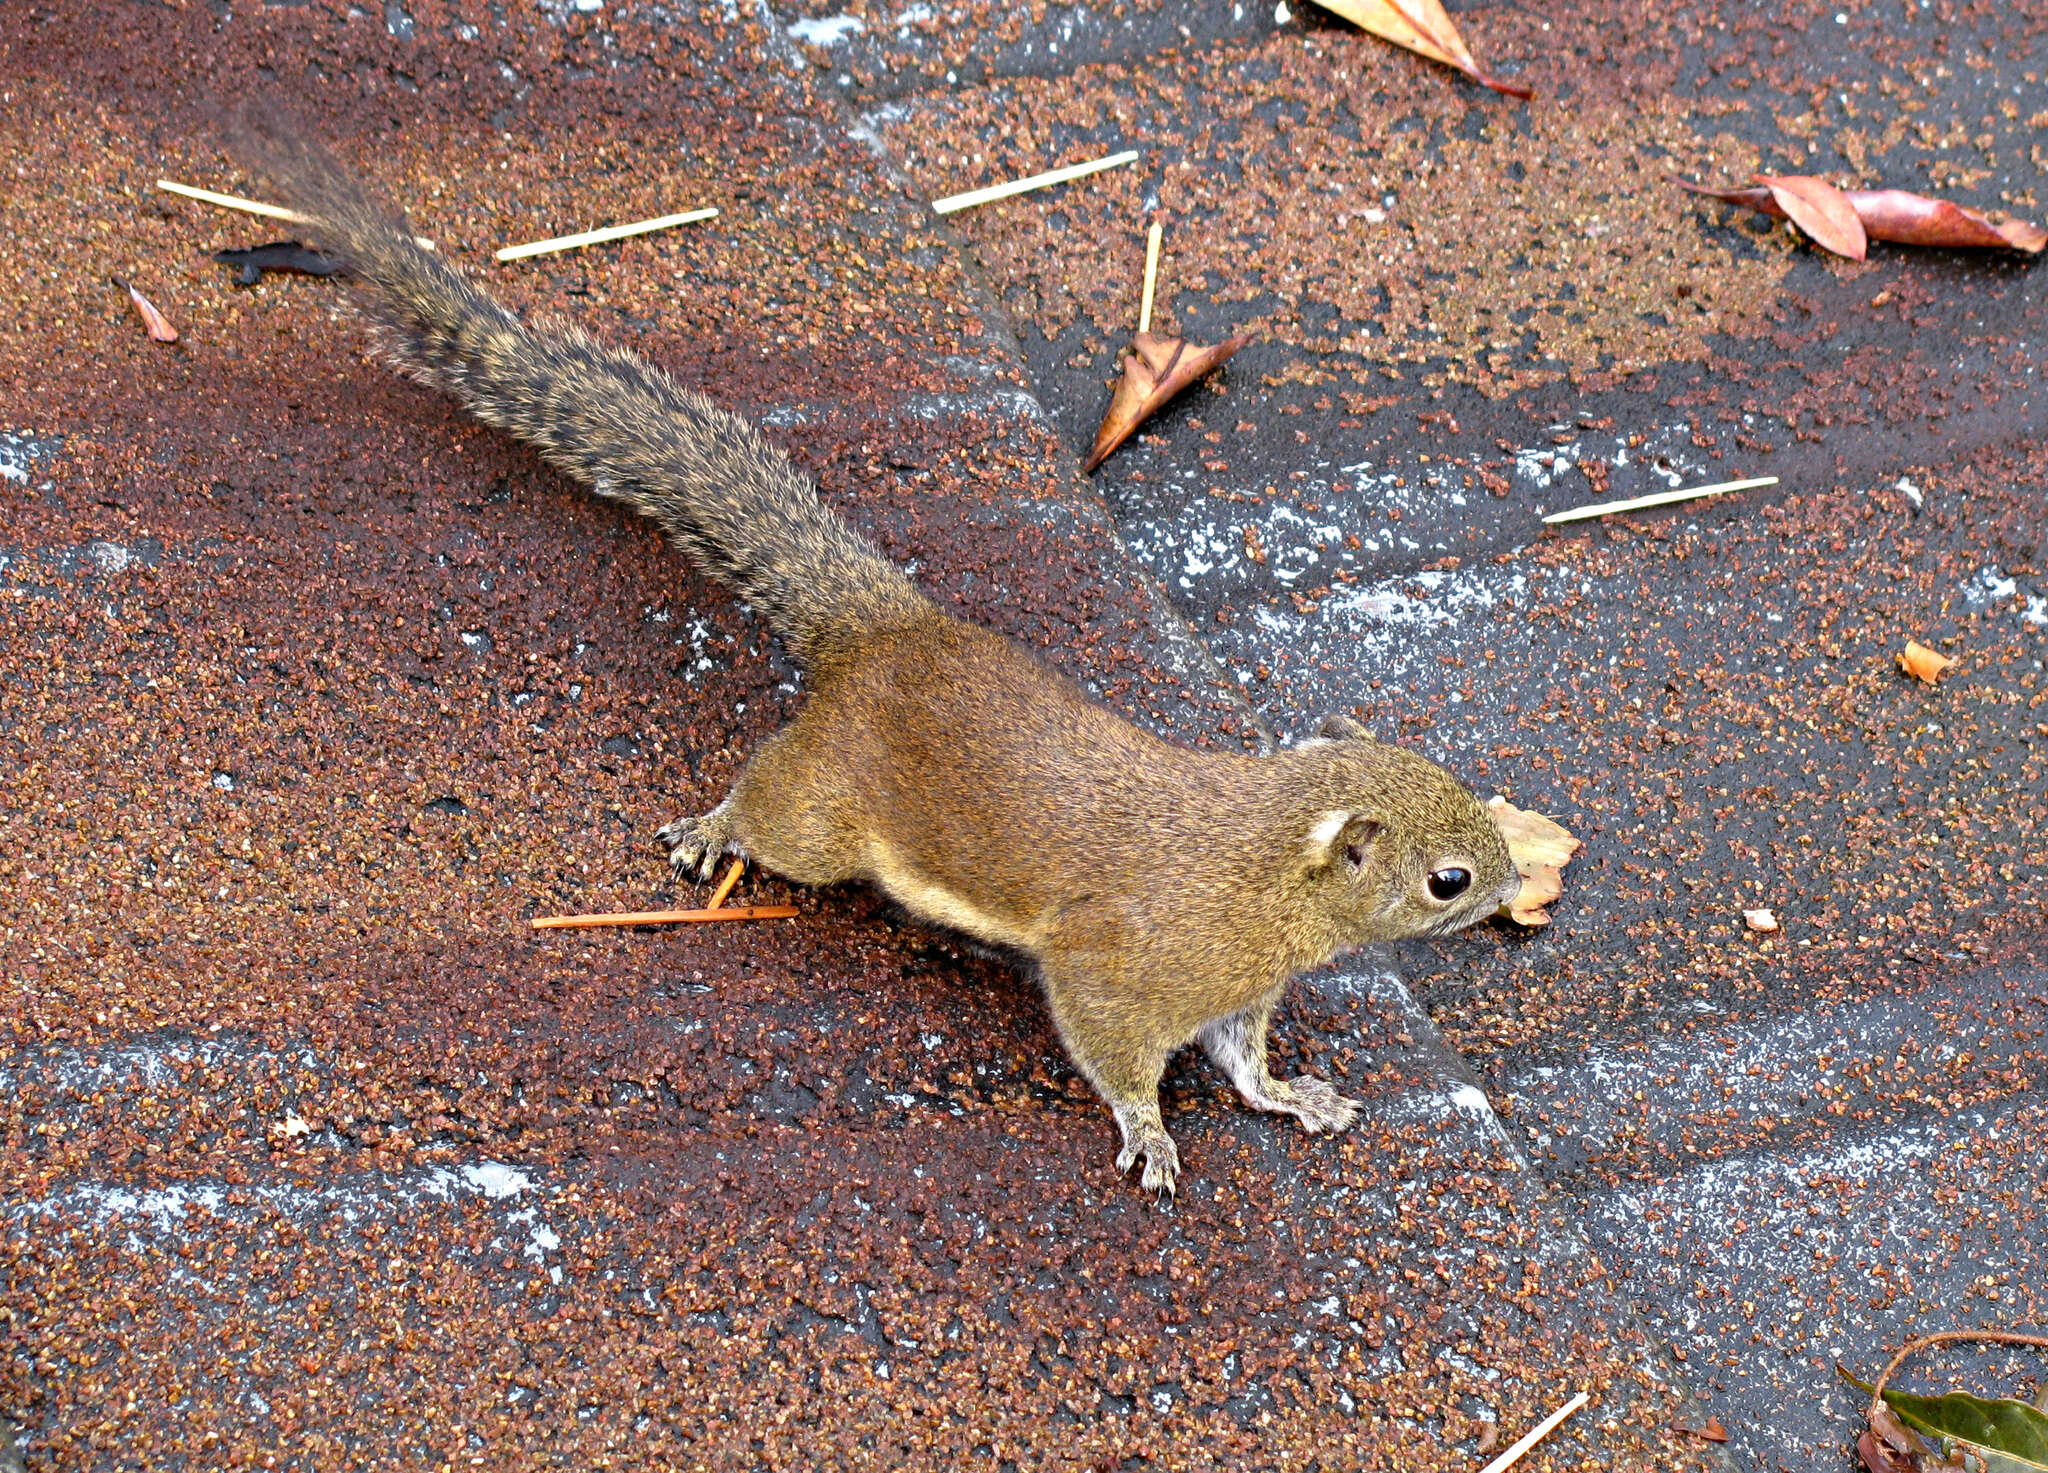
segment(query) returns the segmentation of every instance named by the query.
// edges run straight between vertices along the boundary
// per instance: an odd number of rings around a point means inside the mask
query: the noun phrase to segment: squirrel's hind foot
[[[656,841],[667,850],[672,871],[679,881],[694,877],[700,880],[710,880],[720,859],[727,854],[745,856],[732,833],[730,813],[732,799],[728,798],[708,814],[678,818],[656,831]]]
[[[1318,1076],[1305,1075],[1289,1080],[1270,1080],[1266,1090],[1267,1100],[1258,1107],[1292,1115],[1310,1133],[1332,1133],[1343,1130],[1352,1123],[1359,1111],[1358,1103],[1339,1094],[1330,1082]]]

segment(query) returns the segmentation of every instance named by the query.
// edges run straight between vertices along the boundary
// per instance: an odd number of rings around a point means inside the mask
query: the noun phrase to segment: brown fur
[[[1291,1113],[1310,1131],[1342,1129],[1357,1108],[1317,1077],[1273,1080],[1265,1064],[1268,1022],[1289,977],[1362,943],[1444,932],[1486,917],[1518,884],[1498,831],[1476,800],[1443,769],[1332,717],[1313,741],[1265,758],[1175,748],[1107,710],[1011,640],[946,614],[818,499],[814,486],[755,430],[630,353],[604,347],[567,323],[522,324],[445,262],[414,244],[407,225],[318,149],[271,126],[246,129],[244,153],[362,282],[386,352],[399,367],[528,442],[599,493],[633,504],[765,614],[809,670],[811,694],[797,718],[759,749],[718,809],[659,830],[676,870],[707,874],[723,853],[743,853],[803,884],[870,881],[918,915],[1032,956],[1069,1055],[1113,1109],[1123,1135],[1120,1170],[1142,1159],[1145,1187],[1171,1193],[1179,1160],[1159,1114],[1158,1085],[1170,1053],[1198,1041],[1255,1108]],[[1436,900],[1430,875],[1458,868],[1470,877],[1462,892]]]

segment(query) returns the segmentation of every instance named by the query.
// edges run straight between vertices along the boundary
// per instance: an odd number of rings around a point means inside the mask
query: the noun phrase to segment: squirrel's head
[[[1294,749],[1305,768],[1303,790],[1319,806],[1303,821],[1297,861],[1305,888],[1330,925],[1339,946],[1447,933],[1483,920],[1517,892],[1520,880],[1498,828],[1479,801],[1442,767],[1403,749],[1375,741],[1351,718],[1335,714],[1322,720],[1314,737]]]

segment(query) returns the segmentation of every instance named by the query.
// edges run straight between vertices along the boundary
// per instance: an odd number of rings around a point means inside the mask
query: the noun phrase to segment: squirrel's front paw
[[[706,815],[678,818],[656,831],[656,839],[668,852],[671,868],[678,880],[688,879],[693,872],[699,880],[710,880],[721,856],[738,850],[731,835],[728,814],[730,803],[729,799]]]
[[[1273,1082],[1270,1091],[1273,1109],[1293,1115],[1305,1129],[1313,1133],[1341,1131],[1356,1118],[1359,1108],[1357,1102],[1340,1095],[1328,1081],[1316,1076],[1306,1075],[1290,1080]]]
[[[1157,1194],[1163,1200],[1173,1198],[1179,1166],[1177,1147],[1162,1126],[1139,1126],[1127,1131],[1124,1145],[1116,1160],[1118,1171],[1123,1174],[1142,1158],[1144,1165],[1140,1180],[1143,1189]]]

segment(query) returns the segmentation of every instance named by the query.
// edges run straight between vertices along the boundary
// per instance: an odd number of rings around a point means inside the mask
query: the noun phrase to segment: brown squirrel
[[[720,855],[740,854],[805,885],[864,879],[920,917],[1030,956],[1070,1059],[1112,1108],[1121,1131],[1120,1172],[1141,1160],[1144,1189],[1171,1194],[1179,1158],[1159,1112],[1158,1087],[1170,1054],[1197,1041],[1253,1108],[1292,1114],[1310,1132],[1344,1128],[1358,1108],[1319,1077],[1275,1079],[1267,1069],[1267,1027],[1288,979],[1358,944],[1445,933],[1479,921],[1517,891],[1518,875],[1493,820],[1444,769],[1332,715],[1301,745],[1263,757],[1177,748],[1109,711],[1014,641],[945,612],[820,499],[813,484],[752,425],[678,385],[662,370],[560,321],[525,324],[415,239],[405,220],[318,147],[271,121],[244,121],[239,150],[367,293],[364,307],[392,364],[530,444],[594,491],[648,514],[698,563],[762,612],[806,671],[811,692],[797,717],[760,747],[717,808],[658,830],[675,871],[707,877]]]

